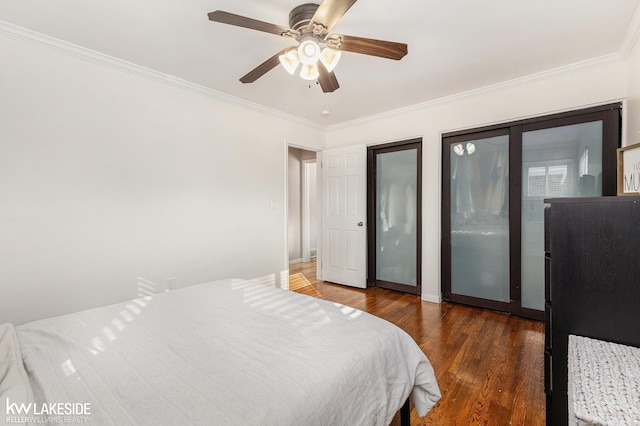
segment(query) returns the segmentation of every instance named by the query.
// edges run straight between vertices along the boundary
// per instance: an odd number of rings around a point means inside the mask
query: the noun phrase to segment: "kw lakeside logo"
[[[91,403],[64,402],[58,403],[21,403],[13,402],[7,397],[5,401],[5,424],[87,424],[91,411]]]

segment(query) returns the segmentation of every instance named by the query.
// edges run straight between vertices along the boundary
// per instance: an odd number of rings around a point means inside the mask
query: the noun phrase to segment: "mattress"
[[[89,404],[88,424],[103,425],[388,425],[396,412],[410,395],[419,415],[425,415],[441,396],[431,364],[412,338],[399,328],[389,322],[350,307],[242,280],[225,280],[195,286],[114,305],[34,322],[16,327],[17,337],[36,406],[48,403],[66,403]]]

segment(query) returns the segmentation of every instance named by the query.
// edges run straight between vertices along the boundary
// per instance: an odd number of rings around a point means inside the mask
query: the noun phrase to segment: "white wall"
[[[640,46],[635,45],[627,62],[610,62],[506,85],[363,120],[322,130],[288,118],[253,109],[78,58],[35,44],[0,36],[0,210],[0,321],[22,322],[131,298],[150,285],[152,291],[163,291],[168,277],[175,277],[180,286],[231,276],[263,279],[267,282],[286,285],[285,220],[285,174],[288,143],[303,141],[311,148],[342,146],[361,143],[374,144],[423,136],[423,299],[437,301],[440,296],[440,189],[441,133],[615,101],[627,97],[625,132],[628,143],[640,143]]]
[[[266,282],[286,286],[285,199],[286,141],[302,140],[320,148],[326,136],[321,129],[278,115],[243,107],[238,104],[72,56],[38,44],[0,37],[0,264],[0,322],[22,322],[137,297],[141,292],[165,290],[167,277],[176,277],[178,287],[226,277],[260,278]]]
[[[626,105],[627,109],[626,115],[627,123],[625,127],[626,133],[626,141],[625,145],[628,145],[640,143],[640,41],[636,41],[630,54],[628,60],[628,86],[627,101]]]
[[[308,204],[309,226],[309,242],[310,256],[315,257],[318,246],[317,241],[319,224],[318,219],[319,208],[318,203],[319,202],[317,190],[318,184],[318,170],[315,158],[316,153],[314,151],[313,156],[313,162],[306,163],[307,167],[308,189]],[[303,162],[303,168],[306,166]]]
[[[627,66],[623,60],[612,62],[602,63],[506,84],[469,94],[423,105],[365,120],[332,127],[328,130],[327,147],[345,146],[355,144],[372,144],[403,140],[419,136],[423,137],[423,207],[422,294],[423,300],[440,301],[440,211],[441,189],[441,135],[445,132],[503,122],[621,100],[626,96]]]

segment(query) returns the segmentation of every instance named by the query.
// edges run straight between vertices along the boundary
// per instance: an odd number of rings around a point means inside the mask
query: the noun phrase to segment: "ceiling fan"
[[[334,91],[340,87],[333,71],[341,55],[341,51],[345,51],[391,59],[400,60],[408,53],[407,44],[331,33],[329,31],[357,0],[324,0],[321,4],[307,3],[296,7],[289,13],[289,28],[218,10],[208,13],[209,20],[269,33],[295,40],[299,45],[286,47],[239,79],[243,83],[252,83],[272,69],[280,63],[290,74],[294,74],[300,64],[302,64],[300,75],[305,80],[317,80],[325,93]]]

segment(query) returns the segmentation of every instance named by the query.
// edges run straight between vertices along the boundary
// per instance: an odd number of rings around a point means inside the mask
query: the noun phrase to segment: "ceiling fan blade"
[[[319,6],[311,20],[309,26],[312,30],[314,27],[323,28],[320,30],[315,30],[321,34],[327,33],[357,0],[324,0]]]
[[[286,53],[290,50],[295,48],[290,46],[282,50],[273,56],[268,59],[264,62],[239,79],[243,83],[252,83],[265,74],[280,64],[279,56]]]
[[[334,91],[338,89],[339,85],[335,75],[333,72],[328,72],[326,68],[322,62],[318,62],[318,68],[319,74],[318,81],[324,93],[329,93]]]
[[[381,40],[334,34],[332,34],[326,39],[329,46],[345,51],[391,59],[398,60],[402,59],[408,52],[408,47],[406,44]]]
[[[246,28],[269,33],[278,35],[291,37],[295,36],[299,32],[286,27],[269,23],[219,10],[217,10],[212,12],[208,13],[209,20],[213,21]]]

